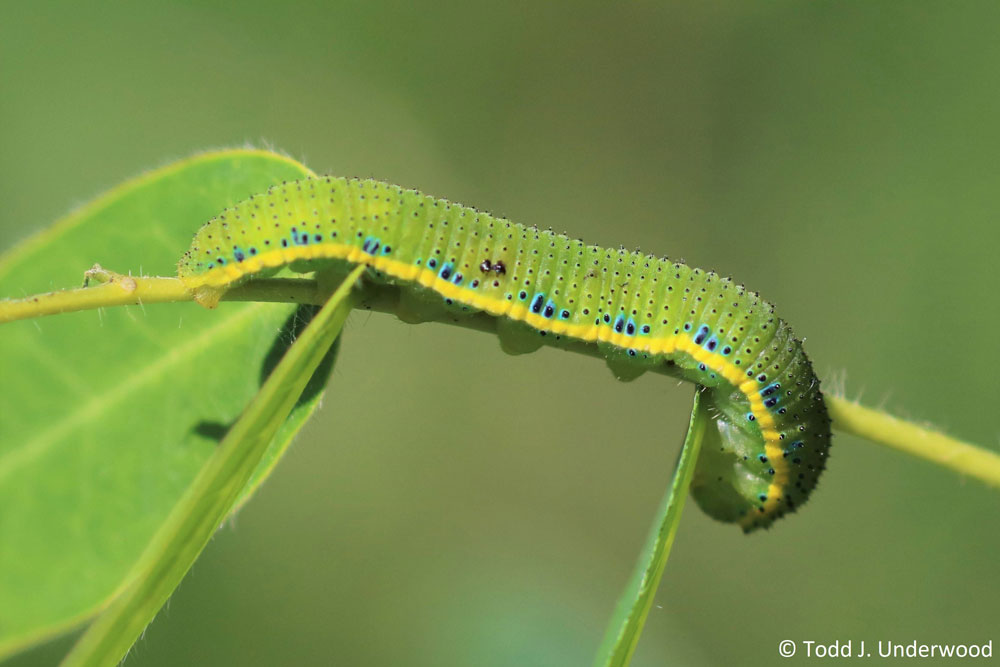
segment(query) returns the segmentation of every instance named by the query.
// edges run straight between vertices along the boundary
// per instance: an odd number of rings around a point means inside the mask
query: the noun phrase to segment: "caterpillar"
[[[374,180],[321,177],[283,183],[227,209],[200,228],[178,265],[178,275],[200,304],[213,308],[226,290],[250,278],[269,276],[286,266],[294,271],[342,274],[358,263],[368,266],[366,282],[395,298],[397,316],[410,323],[443,316],[459,318],[485,313],[496,318],[496,331],[504,351],[513,354],[532,352],[542,345],[594,344],[618,379],[630,380],[653,368],[703,386],[713,423],[696,467],[692,493],[702,510],[718,520],[737,523],[747,532],[764,527],[804,504],[823,470],[830,445],[830,424],[819,381],[800,343],[767,301],[726,277],[653,255],[602,248],[547,231],[525,226],[413,190]]]

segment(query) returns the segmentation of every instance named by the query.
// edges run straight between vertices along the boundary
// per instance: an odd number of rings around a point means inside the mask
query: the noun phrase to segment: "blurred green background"
[[[828,388],[846,386],[847,394],[997,449],[995,336],[1000,325],[997,212],[1000,181],[1000,6],[996,3],[634,3],[487,4],[190,2],[109,6],[42,2],[4,5],[0,31],[0,249],[6,249],[120,180],[202,149],[246,145],[275,147],[325,173],[378,177],[606,245],[637,246],[732,275],[775,302],[802,338]],[[330,389],[339,397],[311,423],[261,492],[216,538],[130,656],[127,665],[239,664],[588,665],[666,486],[687,420],[691,389],[653,375],[620,385],[598,361],[554,351],[507,358],[490,337],[437,325],[409,326],[383,315],[354,315]],[[749,538],[689,508],[634,664],[773,664],[782,639],[1000,643],[1000,494],[917,460],[842,435],[817,493],[801,513]],[[66,638],[13,659],[12,665],[52,664],[69,646]]]

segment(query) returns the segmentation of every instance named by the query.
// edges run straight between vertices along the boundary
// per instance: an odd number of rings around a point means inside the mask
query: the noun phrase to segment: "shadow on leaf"
[[[263,361],[258,385],[262,386],[287,351],[303,331],[322,306],[308,304],[299,306],[285,321]],[[311,401],[325,386],[334,365],[339,348],[339,336],[326,354],[302,392],[293,409]],[[235,421],[228,423],[204,420],[195,425],[192,430],[197,435],[220,442]]]

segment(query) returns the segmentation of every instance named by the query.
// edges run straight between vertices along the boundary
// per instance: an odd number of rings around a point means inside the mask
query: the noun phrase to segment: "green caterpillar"
[[[373,289],[392,291],[400,318],[412,322],[442,316],[465,317],[484,312],[497,318],[496,327],[503,350],[513,354],[533,351],[544,345],[595,344],[619,379],[631,379],[654,367],[705,387],[714,423],[698,464],[692,492],[703,511],[722,521],[738,522],[748,533],[803,505],[823,469],[830,444],[830,423],[817,376],[789,326],[775,315],[772,306],[730,279],[662,258],[587,245],[552,232],[526,227],[411,190],[376,181],[324,177],[285,183],[227,209],[200,229],[179,263],[179,276],[200,303],[212,308],[227,289],[254,276],[266,276],[287,265],[296,271],[346,272],[352,265],[366,264]]]

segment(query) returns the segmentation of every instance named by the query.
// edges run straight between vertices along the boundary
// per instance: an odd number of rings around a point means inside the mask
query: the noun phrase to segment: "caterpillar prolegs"
[[[619,379],[630,379],[655,368],[705,387],[713,424],[697,467],[692,494],[705,512],[721,521],[738,522],[746,532],[766,525],[803,505],[824,467],[830,444],[830,422],[816,374],[789,326],[775,315],[773,306],[728,278],[666,259],[623,250],[608,250],[533,227],[527,227],[412,190],[377,181],[323,177],[285,183],[235,205],[202,226],[179,263],[179,276],[201,304],[212,307],[229,287],[255,276],[267,276],[288,265],[295,271],[345,271],[350,265],[367,264],[373,289],[390,290],[398,297],[398,315],[409,322],[447,314],[460,318],[484,312],[497,318],[497,332],[505,352],[530,352],[544,345],[595,344]]]

